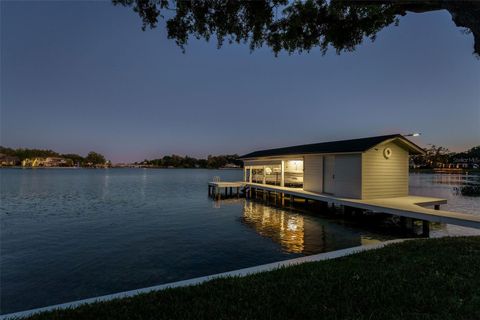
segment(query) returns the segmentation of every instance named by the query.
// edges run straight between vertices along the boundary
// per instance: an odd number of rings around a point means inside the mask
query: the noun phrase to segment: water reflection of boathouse
[[[305,236],[304,223],[304,218],[302,215],[290,213],[273,207],[263,205],[250,201],[246,201],[244,204],[244,209],[243,222],[252,227],[262,236],[270,238],[281,245],[284,250],[293,253],[302,253],[304,250],[304,240]]]
[[[334,250],[342,248],[368,244],[380,241],[382,237],[377,237],[348,227],[338,223],[332,223],[327,220],[322,220],[322,223],[312,220],[305,214],[288,211],[281,208],[269,206],[255,201],[244,201],[242,222],[252,228],[262,236],[269,238],[280,245],[285,252],[295,253],[312,254]]]

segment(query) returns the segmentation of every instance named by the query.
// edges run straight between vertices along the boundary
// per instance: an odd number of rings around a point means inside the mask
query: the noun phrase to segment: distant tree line
[[[454,158],[480,158],[480,146],[476,146],[464,152],[456,153],[455,153],[451,156]]]
[[[61,155],[60,154],[52,150],[46,149],[32,149],[20,148],[16,149],[0,146],[0,153],[11,156],[15,156],[19,158],[20,161],[30,158],[41,157],[58,157]]]
[[[52,157],[61,158],[65,159],[68,166],[89,166],[102,165],[108,162],[103,155],[99,153],[92,151],[88,153],[86,157],[76,154],[62,154],[49,149],[38,149],[18,148],[16,149],[0,146],[0,154],[9,155],[7,156],[17,157],[20,162],[28,159],[43,158]]]
[[[138,162],[134,163],[137,165],[157,167],[162,167],[166,168],[170,167],[181,168],[205,168],[212,169],[231,166],[237,166],[241,167],[243,163],[242,162],[237,154],[231,155],[222,155],[214,156],[210,155],[205,159],[199,159],[187,156],[182,157],[178,155],[167,155],[161,158],[150,160],[145,160],[139,163]]]
[[[480,163],[480,146],[474,147],[466,151],[457,153],[448,151],[449,149],[441,146],[431,145],[427,149],[426,147],[424,155],[417,155],[412,157],[412,162],[417,166],[427,168],[433,168],[445,166],[451,164],[458,163],[461,159],[470,163]]]
[[[61,158],[66,160],[59,166],[79,166],[86,167],[110,165],[106,159],[102,154],[92,151],[88,153],[86,157],[76,154],[62,154],[49,149],[36,149],[18,148],[16,149],[0,146],[0,155],[4,155],[18,158],[18,165],[25,160],[33,160],[37,158]],[[221,155],[216,156],[210,155],[205,159],[200,159],[187,156],[171,155],[167,155],[157,159],[147,160],[140,162],[135,162],[134,166],[151,167],[158,167],[167,168],[171,167],[178,168],[207,168],[212,169],[224,167],[241,167],[243,163],[237,154]]]

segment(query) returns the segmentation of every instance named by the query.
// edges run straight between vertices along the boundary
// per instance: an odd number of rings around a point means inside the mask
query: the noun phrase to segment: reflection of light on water
[[[287,230],[292,231],[296,231],[297,229],[297,225],[291,221],[290,220],[288,221]]]
[[[108,196],[109,192],[109,188],[110,180],[109,172],[107,171],[103,178],[102,198],[102,200],[105,200]]]
[[[212,207],[216,209],[222,208],[222,206],[237,205],[244,202],[244,199],[238,198],[228,198],[226,199],[216,200],[212,201]]]
[[[454,174],[434,174],[432,180],[433,184],[443,184],[455,186],[460,186],[468,184],[478,184],[479,182],[480,176],[476,175]]]
[[[261,235],[272,239],[280,244],[284,250],[294,253],[302,253],[304,249],[304,219],[301,215],[288,213],[271,207],[257,204],[257,203],[246,201],[244,205],[243,221],[250,226],[254,228]]]
[[[143,168],[142,181],[140,187],[140,192],[142,200],[145,200],[146,195],[145,192],[147,181],[147,169],[145,168]]]

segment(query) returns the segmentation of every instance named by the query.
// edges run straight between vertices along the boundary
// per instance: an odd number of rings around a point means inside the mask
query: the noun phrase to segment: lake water
[[[217,175],[224,180],[240,180],[243,172],[236,170],[129,169],[88,170],[84,169],[41,169],[35,170],[7,169],[0,171],[1,186],[0,225],[1,270],[0,275],[1,313],[7,313],[211,274],[312,254],[334,250],[403,236],[390,227],[324,215],[318,212],[278,208],[243,199],[230,199],[216,202],[207,197],[207,182]],[[480,198],[472,198],[455,195],[452,191],[453,186],[476,180],[478,176],[411,174],[411,193],[444,197],[449,200],[448,209],[479,214]],[[471,234],[479,231],[459,227],[434,225],[432,235],[455,234]]]

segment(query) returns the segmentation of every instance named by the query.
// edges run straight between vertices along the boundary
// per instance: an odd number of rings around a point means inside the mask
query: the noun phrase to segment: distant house
[[[17,157],[4,154],[0,154],[0,166],[14,166],[20,164],[20,159]]]
[[[27,158],[22,161],[22,166],[27,167],[43,167],[45,163],[45,158],[38,157],[36,158]]]
[[[453,160],[453,166],[457,168],[472,169],[478,169],[480,166],[480,158],[471,157],[469,158],[457,158]]]
[[[24,167],[28,167],[32,166],[33,161],[31,159],[25,158],[27,159],[22,160],[21,165]]]
[[[424,154],[424,150],[400,134],[388,135],[357,139],[310,144],[258,151],[247,154],[240,157],[244,163],[244,181],[248,183],[254,183],[296,188],[317,193],[323,193],[340,197],[359,199],[385,198],[390,197],[408,196],[409,155]]]
[[[226,169],[236,169],[240,168],[240,166],[232,163],[227,163],[226,165],[221,168]]]
[[[47,157],[44,162],[43,165],[43,166],[48,167],[58,167],[67,166],[67,159],[66,159],[59,157]]]
[[[25,167],[64,167],[73,165],[73,161],[60,157],[47,157],[45,158],[41,157],[38,157],[34,158],[28,158],[23,160],[21,164]]]

